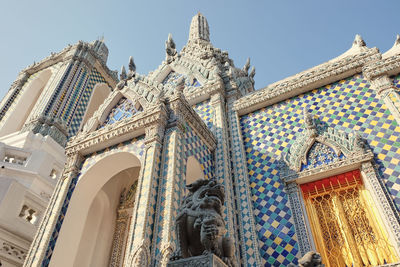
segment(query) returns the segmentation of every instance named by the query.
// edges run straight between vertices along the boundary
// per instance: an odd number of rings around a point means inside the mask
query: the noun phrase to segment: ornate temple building
[[[2,101],[0,107],[0,258],[1,266],[53,267],[72,266],[166,266],[177,247],[175,224],[179,206],[187,192],[186,186],[201,178],[206,179],[214,178],[225,187],[225,200],[222,212],[226,227],[226,236],[233,238],[237,266],[289,266],[309,251],[319,251],[326,266],[399,266],[400,258],[400,39],[383,55],[377,48],[368,48],[361,37],[357,35],[350,49],[334,59],[258,90],[254,89],[255,70],[248,59],[243,68],[236,67],[227,52],[212,46],[207,19],[200,13],[192,18],[188,42],[179,52],[170,34],[166,40],[166,58],[157,69],[146,75],[139,74],[131,57],[128,68],[122,67],[119,77],[106,66],[108,50],[103,41],[89,43],[79,42],[23,70]]]

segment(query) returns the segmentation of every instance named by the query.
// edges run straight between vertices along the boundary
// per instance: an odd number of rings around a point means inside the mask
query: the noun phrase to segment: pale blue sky
[[[211,40],[214,46],[228,51],[236,66],[242,67],[248,56],[256,68],[255,80],[257,89],[338,56],[350,47],[356,33],[360,33],[369,47],[378,47],[383,53],[393,45],[396,34],[400,32],[400,1],[351,1],[293,1],[282,0],[278,1],[224,1],[220,0],[208,1],[171,0],[167,1],[123,1],[101,0],[95,1],[15,0],[0,0],[0,98],[2,98],[20,70],[28,65],[64,48],[68,43],[73,44],[80,40],[91,41],[103,36],[110,51],[108,64],[111,69],[120,69],[122,64],[127,65],[129,56],[134,56],[138,73],[146,74],[157,67],[165,57],[164,44],[169,32],[172,34],[179,51],[186,42],[191,18],[199,11],[205,15],[209,22]]]

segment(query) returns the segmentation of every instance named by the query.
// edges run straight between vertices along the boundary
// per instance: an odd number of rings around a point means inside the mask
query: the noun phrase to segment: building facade
[[[31,202],[19,202],[14,218],[29,221],[41,221],[23,266],[165,266],[176,247],[175,220],[178,208],[186,192],[185,186],[200,178],[216,177],[224,186],[226,198],[223,211],[227,232],[235,241],[237,260],[241,266],[288,266],[310,250],[319,251],[326,266],[373,266],[400,263],[400,166],[400,110],[398,89],[400,85],[400,42],[398,38],[393,48],[382,55],[377,48],[368,48],[360,36],[356,36],[351,48],[337,58],[256,91],[254,87],[255,70],[248,61],[242,69],[235,67],[227,52],[214,47],[210,41],[209,26],[204,16],[199,13],[191,21],[188,43],[178,52],[170,35],[166,42],[166,58],[156,70],[146,75],[137,74],[133,59],[129,61],[128,71],[122,68],[119,82],[103,64],[89,68],[103,78],[95,81],[107,85],[102,94],[88,93],[87,98],[75,96],[94,89],[81,90],[66,84],[71,80],[80,81],[77,73],[70,80],[60,78],[51,84],[65,84],[43,92],[29,116],[17,127],[14,122],[4,130],[51,140],[58,144],[60,159],[55,172],[60,174],[45,212],[31,213],[34,208]],[[9,92],[2,104],[4,114],[1,123],[7,123],[7,114],[14,114],[6,99],[14,99],[14,110],[23,111],[17,106],[20,100]],[[104,43],[98,41],[87,46],[98,63],[105,53]],[[86,64],[77,51],[68,63],[74,65]],[[3,141],[5,149],[14,149],[15,145]],[[47,163],[46,175],[52,176],[53,170]],[[41,194],[28,187],[37,198]],[[18,153],[12,160],[21,161]],[[46,115],[45,120],[33,114]],[[67,63],[64,73],[70,73]]]
[[[0,156],[1,160],[0,183],[0,260],[1,266],[22,266],[35,233],[44,215],[49,200],[57,181],[60,177],[66,161],[65,150],[65,145],[69,137],[75,135],[79,129],[104,100],[118,81],[116,73],[109,70],[106,66],[108,51],[103,42],[97,41],[90,44],[81,42],[75,45],[66,47],[63,51],[53,54],[47,58],[24,69],[13,84],[0,104]]]

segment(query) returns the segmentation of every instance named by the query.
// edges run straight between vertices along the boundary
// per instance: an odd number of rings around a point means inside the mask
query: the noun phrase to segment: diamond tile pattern
[[[184,148],[185,162],[188,157],[193,156],[198,160],[204,173],[204,178],[209,179],[214,176],[213,155],[206,145],[202,141],[199,137],[195,135],[195,134],[188,124],[186,126],[186,131],[184,134]],[[186,169],[182,172],[186,174]]]
[[[76,108],[75,112],[71,113],[70,117],[73,119],[69,119],[68,123],[69,127],[69,136],[72,136],[76,134],[79,129],[82,120],[84,115],[95,85],[99,83],[105,83],[108,85],[104,78],[101,75],[96,69],[93,69],[90,75],[86,84],[86,87],[83,92],[81,96],[78,105],[77,103],[75,108]],[[73,103],[73,101],[70,102]]]
[[[213,125],[213,121],[214,111],[213,107],[210,105],[209,100],[207,100],[197,104],[192,107],[201,118],[207,126],[208,128],[212,129]]]
[[[375,160],[380,167],[380,173],[386,186],[398,209],[400,208],[400,139],[400,128],[387,108],[379,99],[366,80],[362,76],[357,75],[295,97],[241,117],[241,127],[245,149],[250,182],[252,190],[254,209],[261,247],[261,254],[267,266],[285,266],[297,256],[298,248],[287,197],[279,177],[276,159],[283,152],[287,152],[290,146],[302,130],[303,110],[305,108],[323,123],[349,133],[354,130],[359,132],[374,152]],[[396,86],[400,86],[397,75]]]

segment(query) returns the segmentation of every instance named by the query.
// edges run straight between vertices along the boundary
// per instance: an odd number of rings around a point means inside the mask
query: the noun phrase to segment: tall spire
[[[199,40],[210,41],[209,34],[209,28],[208,23],[205,17],[199,12],[192,19],[190,27],[189,40],[190,41]]]

